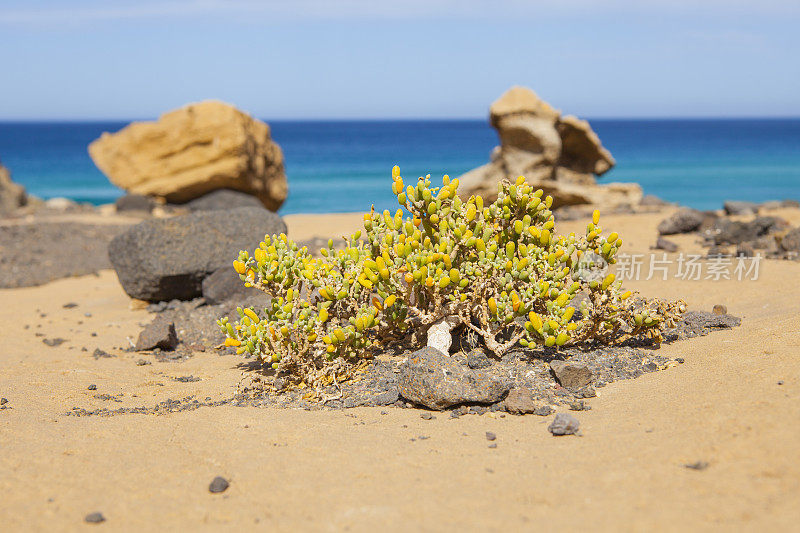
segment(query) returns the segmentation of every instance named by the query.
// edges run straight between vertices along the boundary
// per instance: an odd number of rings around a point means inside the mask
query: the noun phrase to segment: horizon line
[[[489,121],[488,115],[479,117],[473,116],[437,117],[335,117],[265,118],[246,113],[252,117],[267,123],[294,122],[419,122],[460,122]],[[800,119],[800,115],[696,115],[674,116],[644,115],[620,116],[606,115],[577,117],[589,121],[597,120],[644,121],[679,121],[702,120],[796,120]],[[156,121],[159,116],[148,118],[122,118],[118,117],[100,118],[80,118],[76,117],[64,118],[6,118],[0,117],[0,124],[26,123],[82,123],[133,122]],[[571,115],[567,112],[564,116]]]

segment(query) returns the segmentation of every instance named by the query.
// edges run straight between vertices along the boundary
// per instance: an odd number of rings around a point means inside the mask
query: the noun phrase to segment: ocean
[[[750,119],[624,120],[598,119],[589,122],[618,162],[616,167],[599,179],[599,183],[634,181],[642,185],[646,194],[700,209],[718,209],[728,199],[762,202],[787,198],[800,199],[800,119]],[[372,203],[378,210],[397,207],[390,189],[391,166],[398,164],[407,183],[428,172],[437,179],[447,172],[452,178],[489,161],[490,150],[498,143],[494,130],[483,120],[378,120],[374,121],[269,121],[273,137],[284,151],[291,195],[280,211],[284,214],[366,211]],[[0,161],[12,172],[12,178],[26,187],[30,193],[45,198],[62,196],[96,204],[113,202],[123,192],[109,183],[88,157],[87,145],[105,131],[113,132],[125,126],[127,122],[0,122]]]

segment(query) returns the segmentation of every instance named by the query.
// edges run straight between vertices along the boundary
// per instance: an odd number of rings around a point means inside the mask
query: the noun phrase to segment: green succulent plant
[[[223,318],[217,322],[227,338],[225,344],[289,373],[307,386],[315,387],[346,379],[374,349],[395,342],[412,349],[445,337],[443,352],[450,346],[450,331],[458,327],[468,328],[493,353],[500,356],[515,345],[557,347],[588,343],[609,344],[640,335],[659,340],[664,329],[671,326],[684,309],[683,302],[669,303],[632,298],[611,273],[595,280],[584,268],[590,256],[597,267],[612,264],[623,241],[616,232],[604,237],[597,210],[583,235],[557,235],[550,197],[528,185],[522,175],[514,182],[501,182],[497,200],[486,206],[480,196],[463,200],[457,194],[458,180],[444,176],[441,187],[432,187],[429,175],[406,187],[397,166],[392,170],[392,189],[401,208],[394,213],[372,211],[364,215],[364,229],[346,238],[344,248],[336,249],[332,240],[317,258],[285,236],[266,236],[252,254],[242,250],[233,265],[244,282],[273,296],[270,306],[261,310],[238,308],[240,320],[234,324]],[[572,305],[580,295],[580,305]]]

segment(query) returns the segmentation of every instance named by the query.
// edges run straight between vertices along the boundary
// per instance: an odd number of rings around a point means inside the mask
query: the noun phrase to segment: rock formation
[[[126,293],[133,298],[155,302],[176,299],[190,299],[201,296],[203,279],[223,267],[233,270],[232,263],[241,249],[249,249],[266,235],[286,233],[286,226],[278,215],[262,208],[242,207],[225,211],[213,210],[161,219],[151,219],[134,226],[112,239],[108,248],[108,256]]]
[[[607,206],[636,205],[642,200],[642,189],[636,184],[613,183],[603,186],[597,185],[594,175],[601,175],[614,166],[615,162],[609,151],[602,147],[599,139],[587,122],[572,116],[563,116],[529,89],[515,85],[490,106],[490,124],[497,130],[501,144],[492,151],[490,163],[472,170],[460,177],[462,195],[466,197],[478,193],[491,202],[496,198],[498,181],[524,175],[528,181],[554,197],[554,206],[589,204]]]
[[[9,171],[0,163],[0,216],[6,216],[11,214],[19,208],[27,204],[27,197],[25,189],[22,185],[12,182]]]
[[[269,126],[222,102],[204,101],[169,112],[161,116],[158,121],[133,123],[114,134],[105,133],[89,145],[89,153],[97,167],[106,174],[112,183],[132,193],[164,198],[168,202],[183,203],[218,189],[232,189],[255,195],[268,209],[277,210],[287,197],[288,189],[281,148],[271,139]]]

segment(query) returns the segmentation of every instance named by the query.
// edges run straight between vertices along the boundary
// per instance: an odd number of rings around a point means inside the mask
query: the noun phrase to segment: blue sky
[[[222,0],[74,0],[3,0],[0,15],[0,119],[61,119],[148,118],[189,102],[210,98],[222,99],[262,118],[288,118],[485,117],[489,103],[512,84],[528,85],[559,109],[587,117],[786,116],[800,116],[800,2],[796,0],[649,0],[453,1],[417,0],[386,2],[299,0],[281,2]]]

